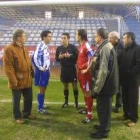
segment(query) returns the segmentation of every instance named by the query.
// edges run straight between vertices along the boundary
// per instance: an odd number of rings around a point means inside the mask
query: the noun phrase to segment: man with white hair
[[[109,33],[109,38],[111,43],[114,47],[116,51],[118,59],[118,67],[120,64],[120,62],[122,55],[123,46],[120,40],[120,36],[118,32],[114,31],[113,31]],[[121,88],[119,85],[119,91],[116,95],[116,102],[114,110],[113,110],[115,113],[119,113],[120,111],[120,109],[122,105],[122,97]]]

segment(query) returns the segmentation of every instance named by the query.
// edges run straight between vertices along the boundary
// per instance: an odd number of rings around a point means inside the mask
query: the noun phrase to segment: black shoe
[[[78,103],[75,103],[75,107],[78,111],[79,108]]]
[[[99,132],[94,132],[96,133],[91,133],[90,136],[92,138],[100,139],[103,138],[107,138],[109,136],[106,134],[102,134]]]
[[[68,103],[65,102],[61,107],[61,108],[65,108],[68,107]]]
[[[79,114],[86,114],[86,110],[84,109],[80,111],[79,110]]]
[[[94,127],[93,128],[97,130],[101,129],[100,128],[100,125],[94,125]]]
[[[119,113],[121,109],[119,107],[115,107],[113,110],[114,113]]]

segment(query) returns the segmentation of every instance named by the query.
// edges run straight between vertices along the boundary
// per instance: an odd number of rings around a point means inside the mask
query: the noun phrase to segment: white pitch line
[[[45,102],[45,104],[53,104],[60,105],[64,103],[65,102]],[[12,100],[0,100],[0,103],[12,103]],[[84,105],[84,102],[79,102],[78,104]],[[37,101],[33,101],[34,104],[37,104]],[[69,104],[75,104],[73,102],[69,102]],[[23,102],[22,100],[21,102]]]
[[[52,104],[56,105],[60,105],[64,103],[65,102],[45,102],[45,104],[51,104],[54,105]],[[11,100],[0,100],[0,103],[11,103],[13,101]],[[84,105],[86,103],[82,102],[77,103],[80,105]],[[74,105],[74,102],[69,102],[70,105]],[[33,104],[37,104],[37,101],[33,101]],[[93,104],[96,105],[96,102],[95,99]],[[139,101],[139,106],[140,104],[140,99]],[[115,103],[112,104],[115,105]],[[23,102],[22,100],[21,102]]]
[[[57,105],[61,105],[65,102],[45,102],[45,104]],[[12,103],[12,100],[0,100],[0,103]],[[86,103],[82,102],[77,103],[80,105],[84,105]],[[69,105],[74,105],[74,102],[69,102]],[[33,104],[37,104],[37,101],[33,101]],[[96,105],[96,101],[94,101],[93,105]],[[113,105],[115,105],[114,102]],[[23,102],[22,100],[21,102]]]

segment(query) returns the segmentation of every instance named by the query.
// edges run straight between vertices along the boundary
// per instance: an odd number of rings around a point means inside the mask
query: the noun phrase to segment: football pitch
[[[82,124],[81,121],[84,117],[84,115],[80,115],[76,109],[74,107],[74,103],[73,105],[74,99],[72,89],[70,84],[70,96],[69,98],[70,104],[69,108],[61,109],[61,105],[63,102],[63,87],[61,83],[59,82],[54,81],[50,81],[46,93],[45,100],[47,104],[47,111],[51,114],[45,116],[37,114],[37,110],[36,97],[38,89],[36,89],[38,88],[33,86],[33,93],[34,101],[33,106],[32,113],[37,116],[37,120],[29,120],[24,124],[16,124],[13,118],[12,109],[11,92],[7,87],[7,81],[4,79],[0,79],[0,140],[90,140],[89,134],[94,131],[93,126],[94,124],[98,124],[98,119],[95,105],[96,101],[94,100],[93,116],[93,120],[91,123],[87,124]],[[136,126],[132,128],[129,128],[125,126],[126,121],[118,121],[115,117],[122,115],[122,110],[121,113],[117,114],[116,113],[112,113],[112,125],[108,140],[139,140],[140,138],[140,123],[138,122]],[[80,108],[84,107],[83,100],[83,95],[80,89],[79,91],[79,96]],[[140,115],[140,106],[139,108],[139,117]],[[21,103],[21,110],[22,108],[22,101]]]

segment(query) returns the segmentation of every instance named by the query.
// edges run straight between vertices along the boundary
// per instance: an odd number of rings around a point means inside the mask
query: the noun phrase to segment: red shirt
[[[90,60],[93,55],[93,51],[88,43],[89,42],[84,42],[80,47],[79,45],[79,50],[77,64],[78,69],[81,70],[86,69],[88,67],[89,63]]]

